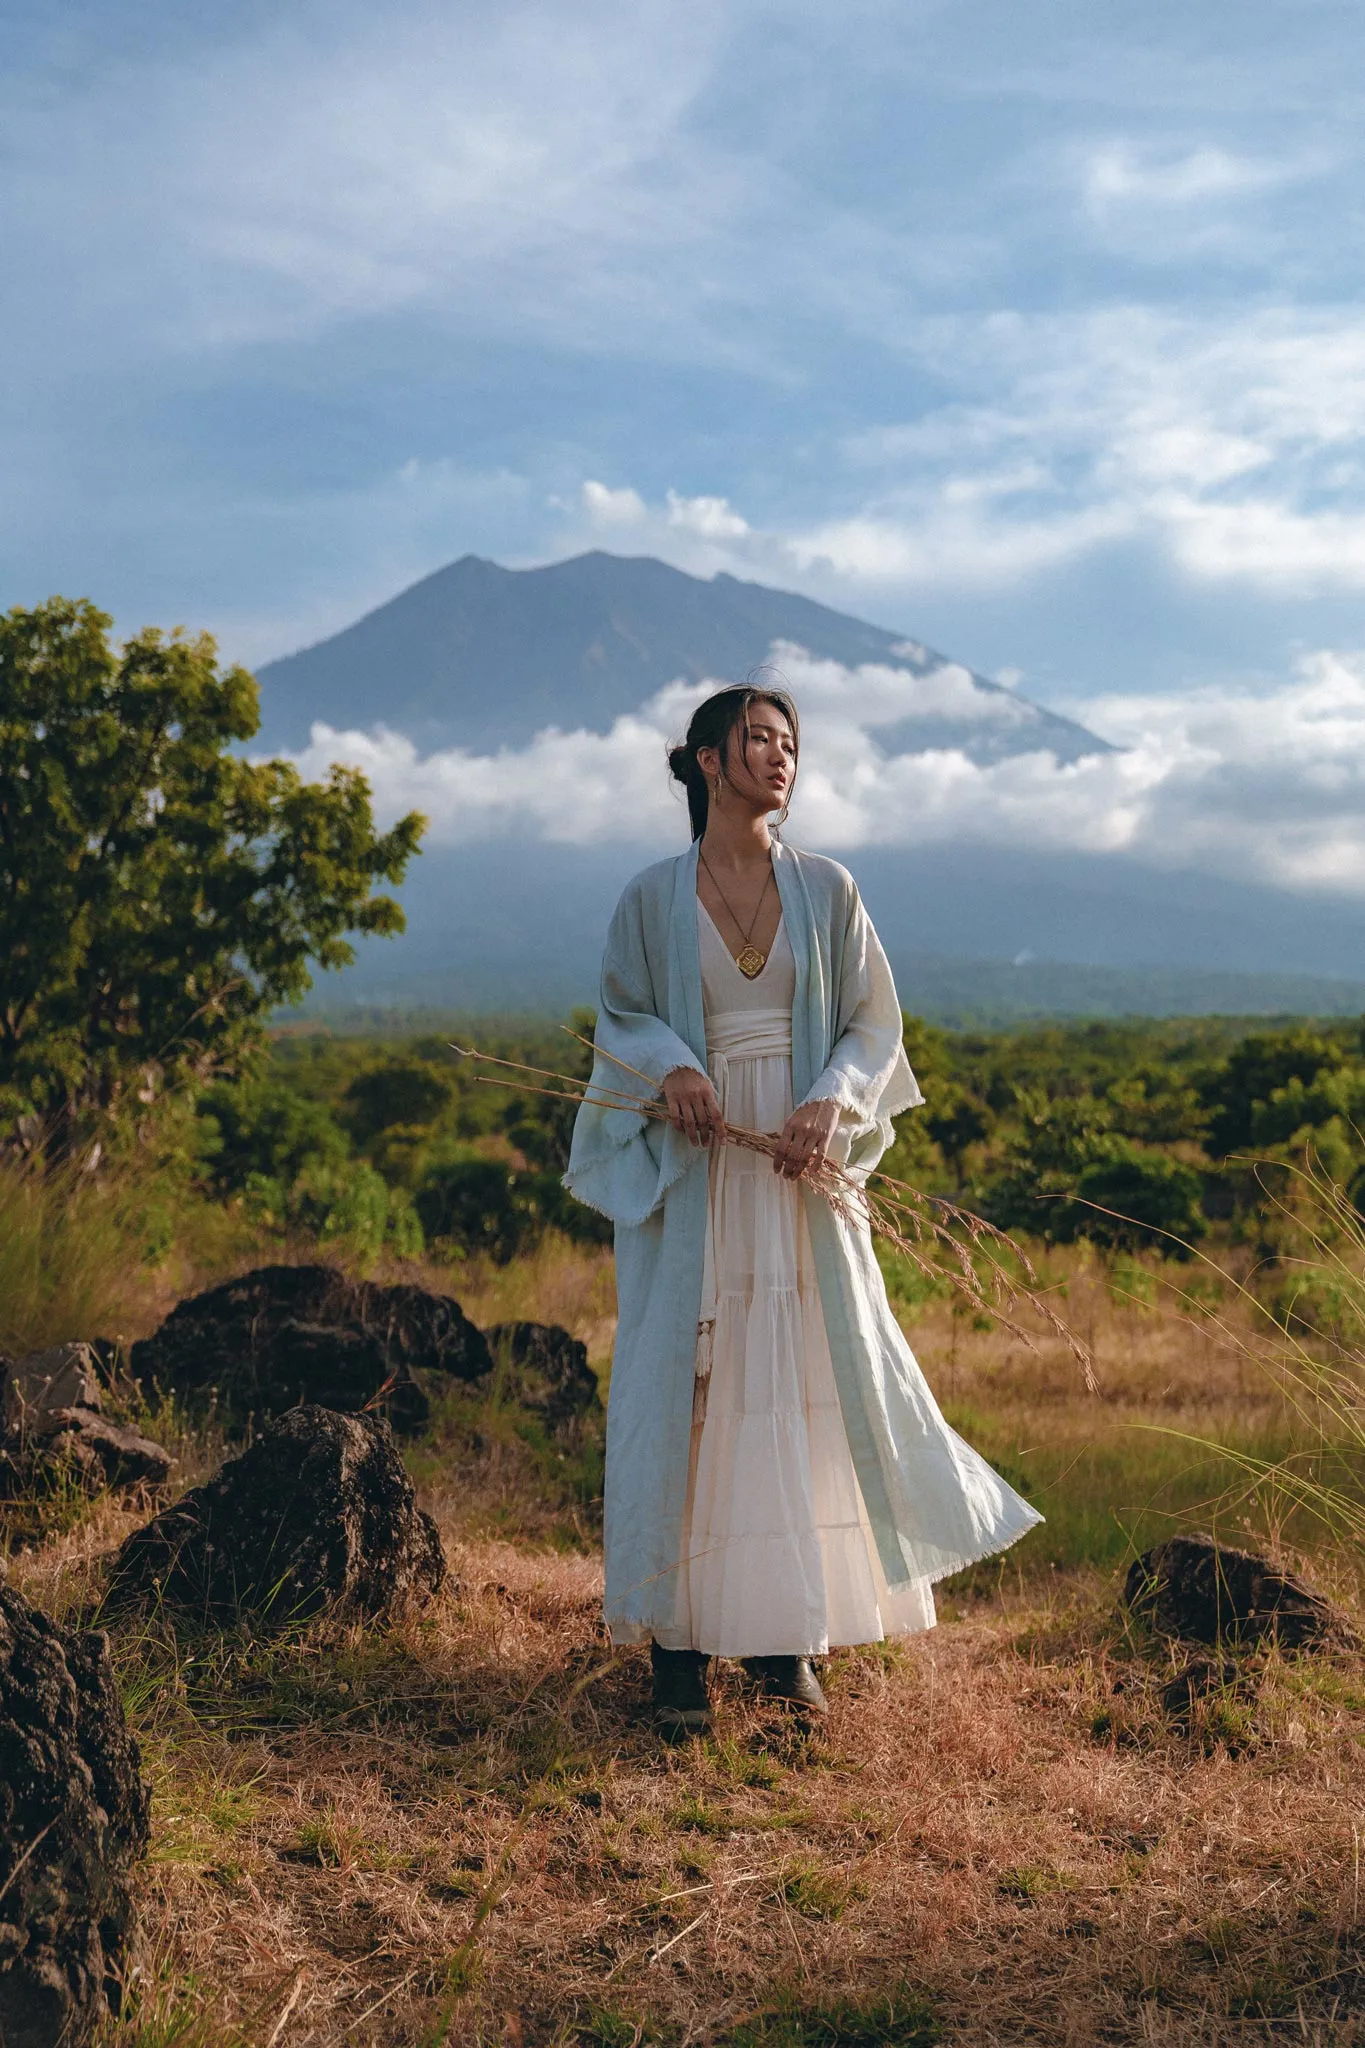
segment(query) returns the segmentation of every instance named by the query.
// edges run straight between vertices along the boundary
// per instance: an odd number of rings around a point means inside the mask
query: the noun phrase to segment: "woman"
[[[825,1711],[812,1655],[934,1624],[931,1582],[1011,1543],[1041,1518],[945,1423],[889,1307],[867,1228],[834,1210],[806,1178],[825,1157],[865,1175],[893,1138],[892,1117],[923,1101],[902,1049],[902,1020],[888,964],[849,874],[834,861],[789,849],[775,834],[792,796],[800,738],[796,710],[783,691],[746,687],[722,690],[700,706],[669,765],[688,793],[692,849],[647,869],[627,886],[611,924],[604,960],[592,1084],[628,1101],[618,1108],[589,1102],[578,1111],[566,1186],[615,1220],[619,1321],[609,1397],[605,1502],[606,1618],[616,1643],[651,1641],[656,1721],[670,1735],[708,1726],[707,1672],[713,1656],[739,1657],[765,1694],[809,1713]],[[727,1123],[781,1134],[773,1160],[725,1143]],[[661,1096],[670,1120],[646,1119],[628,1100]]]

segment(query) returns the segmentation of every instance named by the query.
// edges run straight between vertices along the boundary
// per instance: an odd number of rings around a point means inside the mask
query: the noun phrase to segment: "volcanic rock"
[[[586,1346],[561,1326],[515,1320],[490,1327],[485,1334],[494,1356],[505,1362],[511,1387],[521,1405],[542,1417],[552,1428],[570,1422],[589,1410],[598,1400],[597,1382],[588,1365]]]
[[[162,1483],[168,1476],[172,1461],[168,1452],[133,1428],[113,1422],[100,1413],[102,1398],[93,1347],[73,1342],[18,1359],[0,1359],[0,1498],[23,1492],[46,1470],[61,1466],[90,1488]]]
[[[489,1372],[493,1363],[485,1340],[454,1299],[407,1284],[394,1286],[352,1282],[333,1268],[321,1266],[264,1267],[179,1304],[154,1336],[132,1346],[131,1367],[140,1384],[170,1393],[195,1410],[215,1403],[230,1422],[279,1415],[302,1401],[349,1413],[380,1405],[398,1430],[418,1430],[429,1416],[429,1400],[413,1374],[430,1371],[473,1382]]]
[[[46,1420],[49,1432],[31,1443],[32,1451],[43,1461],[63,1461],[90,1486],[130,1487],[135,1485],[160,1486],[168,1477],[173,1462],[168,1451],[132,1427],[116,1423],[84,1407],[52,1410]]]
[[[6,1435],[43,1429],[43,1419],[50,1411],[77,1408],[98,1411],[103,1400],[92,1347],[79,1343],[66,1343],[42,1352],[0,1360],[0,1425]]]
[[[1287,1647],[1352,1642],[1356,1636],[1347,1616],[1300,1578],[1253,1553],[1221,1546],[1204,1534],[1181,1534],[1156,1545],[1132,1564],[1122,1592],[1125,1602],[1169,1635],[1210,1644],[1228,1637],[1251,1643],[1271,1636]]]
[[[1213,1692],[1227,1692],[1238,1683],[1242,1673],[1234,1660],[1196,1659],[1162,1686],[1161,1699],[1164,1709],[1176,1717],[1184,1717],[1190,1714],[1196,1700]]]
[[[84,2041],[118,1993],[117,1971],[134,1921],[125,1873],[147,1847],[150,1799],[111,1668],[107,1636],[63,1628],[0,1582],[0,2041],[8,2048],[63,2048]]]
[[[416,1506],[414,1490],[386,1424],[374,1415],[346,1415],[309,1404],[289,1411],[207,1483],[193,1489],[125,1541],[114,1562],[114,1589],[119,1596],[148,1594],[221,1617],[248,1611],[280,1627],[327,1606],[340,1605],[373,1616],[438,1590],[447,1570],[435,1523]]]

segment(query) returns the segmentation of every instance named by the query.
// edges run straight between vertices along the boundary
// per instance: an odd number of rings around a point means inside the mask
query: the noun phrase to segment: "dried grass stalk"
[[[1064,1343],[1079,1366],[1088,1391],[1097,1391],[1090,1351],[1058,1314],[1024,1248],[986,1219],[943,1198],[929,1195],[879,1170],[859,1177],[826,1158],[807,1166],[800,1178],[826,1201],[839,1218],[853,1228],[865,1228],[890,1245],[925,1279],[945,1282],[978,1313],[991,1316],[1029,1349],[1036,1348],[1030,1331],[1016,1319],[1019,1311],[1028,1311]],[[622,1109],[662,1122],[672,1121],[667,1105],[657,1098],[655,1081],[564,1026],[570,1036],[643,1082],[652,1092],[647,1099],[569,1075],[452,1044],[457,1055],[558,1084],[547,1088],[530,1081],[478,1075],[478,1081],[520,1092]],[[780,1135],[726,1123],[725,1143],[772,1158],[779,1151]]]

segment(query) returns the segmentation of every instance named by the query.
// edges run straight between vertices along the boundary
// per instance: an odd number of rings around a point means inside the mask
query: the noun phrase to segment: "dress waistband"
[[[790,1009],[756,1009],[709,1014],[706,1020],[706,1037],[708,1056],[720,1055],[728,1060],[763,1057],[790,1056],[792,1049],[792,1017]]]

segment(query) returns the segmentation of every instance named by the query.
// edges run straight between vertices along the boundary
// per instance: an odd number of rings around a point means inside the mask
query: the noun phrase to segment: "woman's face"
[[[749,706],[747,728],[740,722],[730,734],[723,772],[727,783],[737,795],[765,811],[781,809],[790,796],[796,773],[797,749],[788,718],[778,706],[761,698]],[[722,770],[719,752],[714,748],[699,748],[697,760],[710,781]]]

